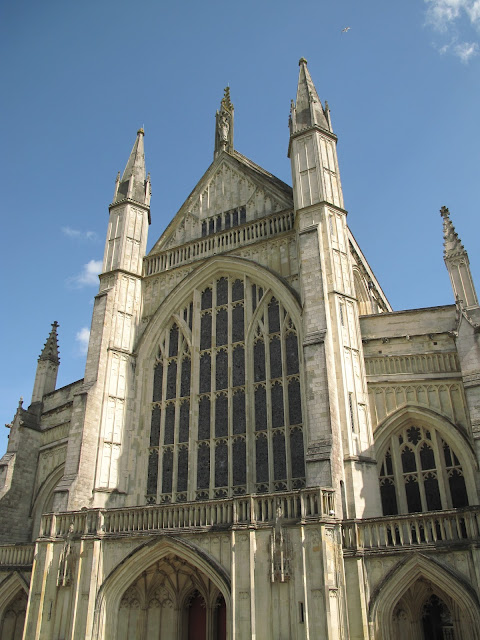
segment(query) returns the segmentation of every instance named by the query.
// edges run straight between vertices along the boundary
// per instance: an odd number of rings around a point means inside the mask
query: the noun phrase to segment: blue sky
[[[295,97],[299,57],[305,56],[320,97],[329,101],[334,128],[339,138],[338,153],[349,224],[395,310],[453,303],[448,276],[443,264],[440,206],[449,206],[457,230],[469,253],[474,278],[480,288],[478,172],[480,164],[479,108],[480,98],[480,0],[328,1],[245,0],[241,2],[137,0],[53,1],[3,0],[0,18],[1,85],[3,89],[1,128],[2,221],[3,225],[2,267],[4,359],[0,381],[0,456],[6,448],[6,423],[12,420],[20,395],[30,402],[36,361],[54,320],[58,320],[61,363],[57,387],[82,378],[85,361],[84,342],[90,323],[98,263],[101,259],[116,172],[123,171],[138,128],[144,125],[147,168],[152,178],[152,223],[149,233],[149,249],[212,161],[215,114],[227,83],[235,106],[235,148],[291,185],[287,128],[290,100]]]

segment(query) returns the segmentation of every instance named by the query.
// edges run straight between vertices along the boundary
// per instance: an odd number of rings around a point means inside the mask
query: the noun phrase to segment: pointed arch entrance
[[[184,540],[164,536],[160,541],[156,540],[149,542],[134,552],[118,567],[113,571],[102,586],[99,594],[94,635],[95,640],[168,640],[227,640],[231,635],[228,624],[230,607],[230,581],[223,567],[201,549]]]
[[[419,554],[400,564],[392,571],[386,577],[373,593],[369,609],[371,637],[377,640],[480,640],[480,610],[478,598],[471,588],[454,572],[431,558]]]

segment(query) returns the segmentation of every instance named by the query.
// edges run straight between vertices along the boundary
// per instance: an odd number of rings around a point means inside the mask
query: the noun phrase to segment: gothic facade
[[[59,363],[56,322],[39,357],[31,404],[26,409],[20,402],[11,425],[7,451],[0,461],[0,640],[137,640],[163,638],[189,640],[313,640],[480,639],[480,311],[465,249],[456,233],[448,209],[442,208],[445,263],[452,282],[455,304],[394,312],[347,224],[333,129],[327,103],[323,106],[302,57],[296,99],[291,109],[289,154],[292,170],[292,188],[234,149],[234,111],[228,88],[216,114],[214,161],[149,253],[145,253],[150,215],[150,176],[145,174],[144,132],[140,129],[123,175],[117,178],[109,219],[99,291],[95,298],[84,379],[56,390]]]

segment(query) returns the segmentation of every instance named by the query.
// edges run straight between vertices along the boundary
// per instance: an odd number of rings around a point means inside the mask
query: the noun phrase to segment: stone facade
[[[465,249],[454,230],[448,209],[442,207],[445,261],[453,285],[455,305],[394,312],[347,225],[330,111],[320,101],[303,58],[290,120],[291,188],[233,149],[233,104],[227,89],[216,117],[214,161],[148,255],[146,249],[150,212],[150,178],[145,173],[143,130],[139,131],[124,173],[117,178],[110,214],[99,292],[95,299],[84,379],[55,390],[59,362],[56,322],[39,359],[31,405],[16,410],[6,455],[0,461],[0,640],[64,639],[125,640],[166,637],[188,639],[313,639],[480,638],[480,509],[478,505],[480,445],[480,311]]]

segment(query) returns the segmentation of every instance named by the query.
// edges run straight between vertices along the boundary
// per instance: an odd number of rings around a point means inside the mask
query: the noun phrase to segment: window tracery
[[[391,436],[390,443],[381,463],[379,476],[383,513],[389,515],[463,507],[469,504],[462,467],[456,454],[435,429],[428,429],[420,425],[409,425]]]
[[[147,475],[147,501],[151,503],[218,498],[254,492],[268,492],[301,488],[305,483],[304,445],[298,336],[293,320],[279,299],[246,277],[222,276],[193,292],[188,304],[173,317],[162,337],[153,373],[149,461]]]

